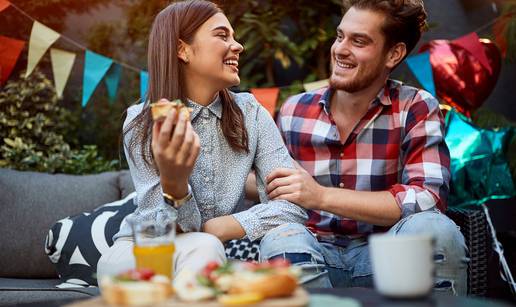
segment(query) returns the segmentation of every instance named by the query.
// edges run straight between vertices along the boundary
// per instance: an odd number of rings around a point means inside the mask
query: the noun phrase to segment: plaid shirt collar
[[[371,107],[375,106],[378,102],[385,106],[393,105],[392,104],[389,93],[390,89],[393,85],[393,84],[398,82],[394,80],[388,79],[383,87],[381,88],[376,97],[371,103]],[[335,90],[331,87],[327,87],[322,94],[318,102],[323,108],[327,115],[331,114],[330,113],[330,104],[331,98]]]

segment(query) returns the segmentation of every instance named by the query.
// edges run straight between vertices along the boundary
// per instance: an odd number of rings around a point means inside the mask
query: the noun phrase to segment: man
[[[449,188],[449,153],[443,138],[443,120],[437,100],[425,91],[404,85],[387,77],[415,46],[426,26],[426,14],[421,0],[351,0],[337,30],[337,37],[331,49],[332,69],[329,87],[291,97],[280,110],[279,126],[290,153],[304,169],[277,169],[267,177],[267,192],[270,199],[281,199],[296,203],[309,210],[309,219],[306,225],[292,224],[283,225],[267,233],[260,243],[261,260],[283,257],[304,268],[302,281],[306,286],[321,287],[372,286],[372,272],[366,236],[373,232],[386,230],[395,235],[427,232],[435,236],[436,288],[456,294],[467,294],[467,260],[464,239],[456,225],[442,213],[446,208],[446,200]]]

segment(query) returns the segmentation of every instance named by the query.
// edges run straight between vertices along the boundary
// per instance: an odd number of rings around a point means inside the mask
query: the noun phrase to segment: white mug
[[[381,234],[372,234],[369,239],[369,245],[373,271],[373,278],[376,290],[381,294],[389,297],[406,298],[422,297],[430,293],[434,285],[433,239],[430,235],[403,235]]]

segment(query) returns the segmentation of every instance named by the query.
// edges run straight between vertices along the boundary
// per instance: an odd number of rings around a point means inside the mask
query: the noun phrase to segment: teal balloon
[[[122,67],[118,64],[114,63],[108,71],[105,77],[104,81],[106,85],[109,99],[110,103],[112,103],[115,101],[119,85]]]
[[[85,107],[96,88],[112,64],[113,60],[99,54],[86,50],[85,55],[85,60],[83,80],[83,85],[82,106]]]
[[[450,167],[451,175],[450,191],[448,201],[448,206],[460,207],[480,205],[491,199],[509,198],[516,195],[514,184],[506,157],[507,150],[515,132],[513,127],[507,127],[495,130],[482,129],[474,125],[468,118],[451,109],[446,116],[446,132],[445,141],[450,151],[451,163]]]

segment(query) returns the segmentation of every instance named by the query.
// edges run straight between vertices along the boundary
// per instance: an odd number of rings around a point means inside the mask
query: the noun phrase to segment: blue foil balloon
[[[446,133],[445,140],[450,151],[451,159],[451,183],[448,203],[449,207],[464,207],[484,204],[488,199],[515,197],[516,192],[506,157],[506,152],[514,134],[514,127],[507,127],[493,130],[483,129],[476,126],[466,117],[451,109],[446,115]]]

